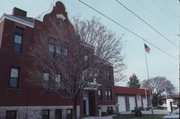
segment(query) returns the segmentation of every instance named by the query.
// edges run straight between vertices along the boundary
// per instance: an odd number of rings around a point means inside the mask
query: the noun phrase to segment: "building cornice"
[[[14,16],[9,15],[5,14],[2,14],[4,15],[0,18],[0,22],[4,20],[5,19],[7,19],[15,22],[29,27],[34,28],[34,23],[26,21],[26,20],[21,19]]]

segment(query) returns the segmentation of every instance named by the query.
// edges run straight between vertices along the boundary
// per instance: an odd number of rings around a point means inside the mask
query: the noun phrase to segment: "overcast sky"
[[[164,38],[145,24],[126,9],[119,4],[116,0],[82,0],[87,4],[101,12],[130,30],[147,40],[149,42],[145,42],[151,49],[150,53],[147,56],[149,69],[149,73],[150,77],[160,76],[164,76],[169,80],[179,89],[179,74],[178,70],[179,66],[179,41],[180,39],[177,35],[179,34],[180,18],[180,5],[179,0],[118,0],[123,4],[135,13],[160,33],[164,35],[167,38]],[[124,34],[123,40],[125,41],[124,46],[123,53],[125,56],[125,62],[127,66],[126,74],[128,79],[134,72],[141,81],[148,78],[147,77],[144,47],[144,41],[101,15],[86,6],[77,0],[61,0],[64,4],[68,13],[69,19],[71,19],[71,16],[77,15],[81,15],[82,19],[89,19],[93,16],[99,17],[101,22],[111,30],[119,35]],[[40,14],[50,9],[50,7],[54,0],[0,0],[0,14],[2,17],[3,13],[11,14],[13,7],[17,7],[22,9],[28,12],[28,17],[36,17]],[[173,56],[170,56],[161,51],[162,50],[168,53]],[[172,45],[167,39],[174,43]],[[153,46],[153,45],[159,47],[157,48]],[[119,84],[123,85],[125,84],[121,83]],[[154,45],[149,44],[151,43]],[[161,50],[157,49],[160,48]]]

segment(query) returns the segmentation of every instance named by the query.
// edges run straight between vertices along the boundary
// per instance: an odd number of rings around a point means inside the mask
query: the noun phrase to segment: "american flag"
[[[148,54],[149,53],[151,49],[150,50],[150,46],[149,48],[145,43],[144,46],[145,50]]]

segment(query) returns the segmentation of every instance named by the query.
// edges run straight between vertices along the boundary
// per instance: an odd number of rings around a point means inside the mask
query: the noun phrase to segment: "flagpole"
[[[145,89],[145,98],[147,102],[148,102],[147,96],[147,92],[145,87],[144,91]],[[148,104],[147,106],[148,103],[146,105],[147,108]]]
[[[179,17],[179,35],[178,33],[179,39],[179,94],[180,92],[180,14]],[[180,0],[179,1],[179,9],[180,7]],[[179,109],[180,111],[180,106]]]
[[[145,47],[145,58],[146,65],[147,75],[148,80],[149,78],[149,72],[148,65],[147,56],[146,51],[147,53],[146,49]],[[153,112],[152,99],[150,94],[150,99],[151,111],[151,112],[153,116]],[[145,46],[145,44],[144,42],[144,48]]]
[[[148,80],[149,78],[149,71],[148,66],[147,57],[146,50],[145,52],[145,58],[146,64],[147,76]]]

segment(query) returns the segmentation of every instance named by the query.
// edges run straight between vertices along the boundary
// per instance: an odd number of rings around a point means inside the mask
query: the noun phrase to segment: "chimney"
[[[15,7],[14,9],[13,7],[13,15],[18,16],[26,17],[27,13],[26,11],[20,9]]]

